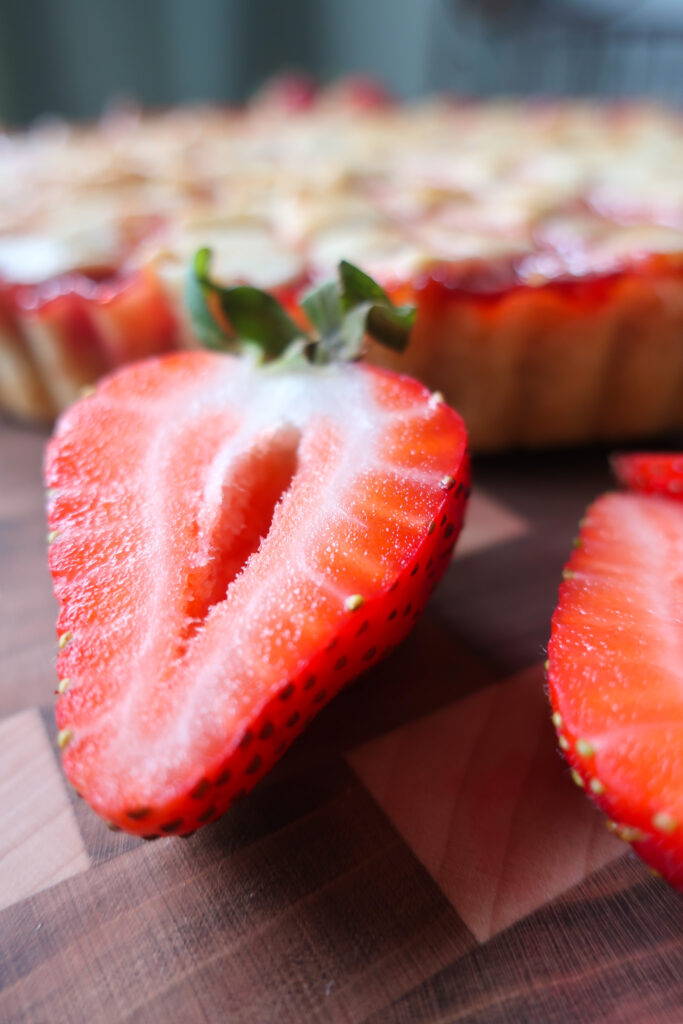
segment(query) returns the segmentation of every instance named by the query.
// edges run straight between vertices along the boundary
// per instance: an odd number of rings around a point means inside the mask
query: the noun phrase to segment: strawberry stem
[[[338,280],[324,283],[309,290],[301,300],[301,306],[314,331],[308,332],[298,325],[271,294],[247,285],[224,287],[210,277],[211,249],[204,248],[196,252],[186,284],[186,302],[196,335],[205,347],[225,351],[239,352],[255,346],[263,361],[298,358],[317,364],[360,359],[364,354],[367,337],[397,351],[402,351],[407,347],[416,309],[412,306],[395,307],[381,286],[357,267],[345,261],[340,262]]]

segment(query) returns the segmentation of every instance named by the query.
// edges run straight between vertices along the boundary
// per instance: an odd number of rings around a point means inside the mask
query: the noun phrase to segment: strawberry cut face
[[[573,770],[573,778],[609,816],[609,827],[633,846],[643,859],[679,888],[683,888],[683,617],[683,504],[658,494],[614,493],[601,496],[587,511],[575,549],[567,565],[553,619],[548,654],[548,683],[560,745]]]
[[[218,816],[257,782],[317,711],[348,682],[404,638],[446,566],[462,522],[469,479],[465,432],[459,416],[410,379],[358,365],[261,367],[247,359],[195,351],[152,360],[119,371],[64,415],[47,450],[46,478],[49,489],[50,565],[61,610],[58,622],[60,695],[57,714],[66,773],[96,811],[116,826],[146,835],[188,832]]]

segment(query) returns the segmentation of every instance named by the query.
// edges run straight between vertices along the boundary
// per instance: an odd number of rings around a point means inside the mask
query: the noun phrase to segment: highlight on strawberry
[[[341,263],[339,281],[312,290],[292,317],[268,294],[243,285],[224,289],[210,278],[210,252],[198,251],[188,278],[187,299],[198,337],[208,348],[156,357],[120,369],[61,416],[46,452],[50,567],[58,602],[58,738],[66,773],[77,790],[111,826],[149,837],[189,833],[218,817],[250,790],[340,689],[391,651],[410,630],[447,565],[461,527],[470,481],[464,422],[443,400],[410,378],[359,363],[367,336],[399,349],[406,345],[415,311],[394,306],[375,282],[349,263]]]
[[[608,827],[677,888],[683,889],[683,505],[677,485],[683,453],[623,456],[613,461],[619,480],[635,486],[635,490],[603,495],[587,511],[573,552],[565,568],[557,606],[552,619],[547,668],[554,723],[573,778],[608,816]]]

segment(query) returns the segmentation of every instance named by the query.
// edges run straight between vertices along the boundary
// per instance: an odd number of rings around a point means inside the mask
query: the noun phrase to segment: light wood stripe
[[[540,666],[480,692],[356,749],[349,757],[350,764],[476,937],[482,942],[555,897],[624,851],[624,846],[605,830],[603,818],[571,783],[566,766],[558,753],[544,693]]]
[[[0,721],[0,818],[3,824],[0,834],[0,907],[7,906],[88,868],[90,863],[68,800],[65,785],[37,710],[27,710]]]

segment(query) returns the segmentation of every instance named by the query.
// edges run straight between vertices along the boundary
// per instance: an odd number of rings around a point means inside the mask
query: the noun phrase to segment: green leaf
[[[224,313],[240,339],[256,343],[270,359],[279,357],[291,343],[304,334],[303,330],[291,319],[277,300],[270,294],[253,287],[240,285],[227,289],[216,289]]]
[[[395,307],[387,294],[375,280],[355,266],[346,261],[341,261],[339,270],[342,289],[341,296],[341,303],[347,318],[358,310],[363,310],[362,325],[362,333],[370,335],[376,342],[399,352],[404,351],[409,342],[411,330],[414,324],[416,311],[414,306]],[[362,350],[362,342],[358,338],[361,323],[360,316],[356,315],[345,332],[351,346],[359,353],[351,358],[358,358]]]
[[[185,298],[195,331],[205,347],[221,349],[240,349],[244,344],[255,343],[267,358],[273,359],[281,355],[294,339],[300,338],[304,333],[273,296],[254,287],[243,285],[224,287],[210,279],[211,249],[201,249],[196,252],[187,282]],[[232,332],[227,331],[224,325],[218,322],[211,310],[208,300],[210,296],[215,296]]]
[[[303,296],[300,303],[309,319],[322,337],[339,332],[342,324],[342,313],[339,284],[335,279],[312,288]]]
[[[291,359],[309,359],[318,364],[359,359],[363,354],[367,336],[399,352],[406,348],[415,317],[415,309],[411,306],[395,307],[381,286],[357,267],[345,261],[340,262],[338,279],[309,290],[300,303],[317,333],[318,338],[311,338],[289,316],[277,300],[268,293],[247,285],[224,287],[210,278],[211,251],[205,247],[196,252],[186,283],[186,301],[195,332],[206,347],[222,350],[239,350],[251,345],[257,348],[263,358],[278,359],[288,352]],[[216,304],[222,315],[216,316]]]
[[[391,306],[391,301],[386,293],[374,279],[349,262],[341,261],[339,265],[339,275],[341,283],[341,303],[343,311],[347,311],[358,305],[369,302],[373,304],[379,304]]]
[[[416,316],[416,307],[408,305],[400,307],[387,307],[376,305],[369,310],[366,320],[366,331],[375,341],[398,352],[403,352],[408,346],[412,329]]]
[[[187,274],[184,298],[195,334],[203,345],[208,348],[222,350],[235,348],[235,341],[216,320],[210,308],[207,300],[213,289],[208,277],[211,258],[211,250],[204,248],[197,251]]]
[[[332,353],[332,359],[344,359],[348,361],[358,360],[363,356],[366,346],[367,320],[372,307],[369,303],[363,303],[352,308],[344,315],[343,322],[336,351]]]

